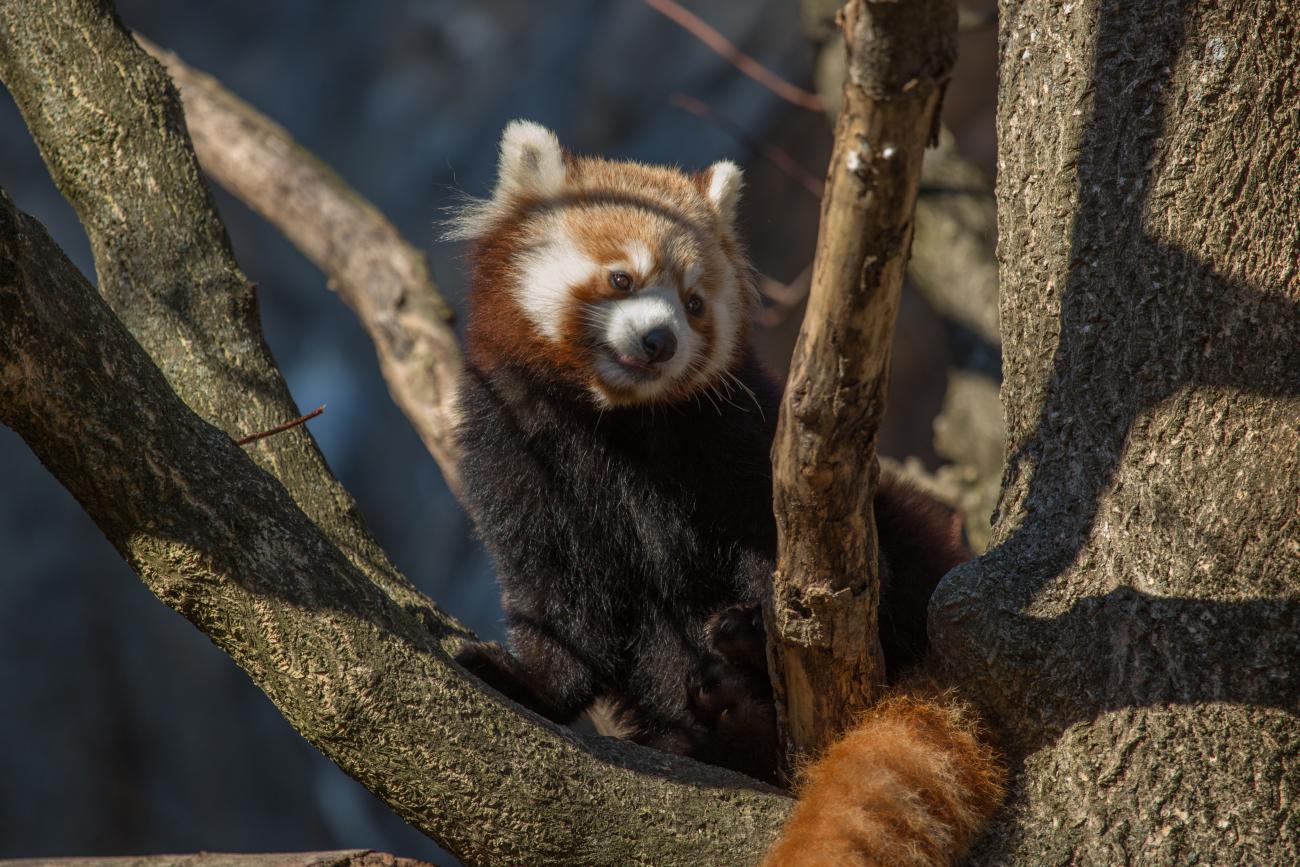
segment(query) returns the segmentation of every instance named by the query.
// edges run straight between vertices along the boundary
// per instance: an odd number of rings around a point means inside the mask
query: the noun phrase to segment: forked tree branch
[[[0,4],[0,76],[19,108],[60,191],[76,211],[91,243],[101,294],[163,372],[173,389],[195,412],[233,437],[268,429],[301,415],[263,339],[254,288],[237,267],[223,224],[203,180],[186,132],[181,104],[167,76],[122,27],[109,0],[8,0]],[[402,605],[422,612],[430,624],[448,635],[465,631],[442,613],[400,573],[367,531],[349,494],[333,476],[305,426],[251,445],[249,455],[283,484],[297,503],[358,568]]]
[[[924,148],[934,138],[943,91],[955,57],[955,13],[950,0],[898,3],[851,0],[841,12],[849,65],[825,195],[808,308],[795,352],[774,448],[774,503],[780,542],[772,605],[768,615],[774,662],[773,674],[785,747],[793,755],[817,751],[848,726],[874,697],[884,674],[876,628],[879,584],[872,503],[878,471],[873,442],[883,413],[891,334],[910,246]]]
[[[0,421],[14,429],[74,496],[153,593],[200,628],[241,666],[297,731],[412,824],[471,864],[753,864],[789,810],[790,798],[736,774],[607,738],[582,739],[489,695],[453,662],[420,618],[395,603],[350,562],[272,477],[252,463],[240,447],[185,406],[124,326],[40,227],[0,193]]]
[[[197,625],[234,658],[298,731],[418,828],[473,864],[740,864],[754,861],[789,810],[789,798],[729,773],[606,738],[588,743],[501,702],[451,663],[445,652],[469,634],[420,595],[378,549],[301,426],[241,450],[228,435],[269,428],[299,414],[263,342],[252,287],[240,274],[190,148],[177,98],[161,68],[134,43],[103,0],[13,0],[0,6],[0,68],[57,182],[89,233],[106,306],[37,225],[0,198],[0,419],[18,431],[158,596]]]
[[[229,92],[215,79],[186,65],[176,54],[163,50],[137,35],[137,40],[163,63],[180,91],[189,133],[202,168],[235,196],[278,228],[305,256],[328,275],[330,285],[356,314],[375,346],[388,389],[438,463],[452,492],[459,492],[459,475],[452,433],[453,404],[461,363],[460,348],[450,324],[452,315],[430,277],[425,257],[399,234],[392,224],[372,205],[316,157],[295,142],[284,129]]]

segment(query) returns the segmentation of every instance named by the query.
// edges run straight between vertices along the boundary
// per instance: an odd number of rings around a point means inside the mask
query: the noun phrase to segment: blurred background
[[[122,21],[220,81],[290,131],[381,209],[430,259],[433,275],[454,307],[464,300],[463,249],[437,241],[439,215],[459,191],[482,196],[491,186],[498,133],[510,118],[528,117],[554,128],[569,149],[697,169],[726,156],[747,167],[742,226],[772,299],[757,337],[769,364],[783,370],[799,325],[801,277],[811,261],[819,204],[806,185],[761,155],[776,147],[820,182],[832,139],[826,116],[783,102],[640,0],[389,0],[367,3],[231,0],[218,4],[118,0]],[[454,864],[302,740],[231,661],[145,589],[72,500],[12,432],[0,432],[0,857],[369,848]],[[502,635],[492,570],[433,461],[390,400],[366,336],[317,271],[260,219],[217,188],[216,196],[244,271],[258,284],[267,337],[300,407],[329,406],[310,428],[380,542],[421,589],[483,637]],[[881,452],[936,468],[933,426],[964,331],[911,290],[899,316],[890,412]],[[783,78],[812,89],[818,64],[808,36],[825,39],[824,2],[687,0],[683,4]],[[959,152],[992,174],[995,37],[987,1],[963,9],[962,56],[944,110]],[[56,191],[8,94],[0,89],[0,184],[20,207],[40,219],[75,262],[94,279],[89,247],[75,216]]]

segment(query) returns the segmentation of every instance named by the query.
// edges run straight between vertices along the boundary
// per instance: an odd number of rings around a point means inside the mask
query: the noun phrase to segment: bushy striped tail
[[[977,718],[955,698],[899,694],[882,701],[802,775],[801,798],[778,839],[766,856],[762,867],[938,867],[953,864],[964,855],[1000,805],[1004,791],[1004,773],[992,748],[981,738]]]

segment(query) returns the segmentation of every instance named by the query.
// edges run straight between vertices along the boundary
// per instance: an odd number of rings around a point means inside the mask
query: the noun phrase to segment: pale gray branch
[[[201,416],[234,437],[267,430],[301,415],[263,339],[254,289],[237,267],[224,227],[202,177],[186,132],[181,104],[165,72],[122,28],[107,0],[8,0],[0,5],[0,75],[20,109],[56,184],[77,212],[90,240],[101,292],[184,401]],[[366,530],[352,499],[333,476],[304,425],[248,447],[255,461],[282,482],[298,504],[360,569],[403,605],[418,608],[448,628],[457,628],[400,573]]]
[[[430,276],[425,256],[403,239],[389,220],[315,156],[295,142],[284,129],[226,90],[215,79],[186,65],[176,54],[163,50],[137,35],[141,44],[163,63],[181,92],[189,133],[203,169],[234,195],[278,228],[304,255],[328,275],[330,285],[354,311],[373,342],[391,395],[415,428],[454,492],[460,487],[453,436],[453,406],[461,362],[460,348],[450,324],[452,316]]]

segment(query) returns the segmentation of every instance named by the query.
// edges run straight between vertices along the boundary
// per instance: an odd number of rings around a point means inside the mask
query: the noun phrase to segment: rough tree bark
[[[437,462],[451,491],[459,494],[459,473],[453,431],[455,390],[461,367],[460,348],[451,326],[452,314],[430,278],[425,257],[405,240],[382,214],[318,159],[296,143],[285,130],[229,92],[213,78],[186,65],[175,53],[162,50],[137,35],[137,40],[165,65],[183,100],[187,129],[203,169],[234,195],[278,228],[303,254],[329,276],[329,285],[354,311],[375,345],[382,372],[391,394]]]
[[[790,808],[789,797],[742,776],[608,738],[583,739],[485,693],[478,682],[454,665],[426,621],[395,603],[349,561],[279,484],[226,436],[185,407],[141,348],[35,221],[19,213],[0,192],[0,421],[15,430],[73,495],[154,594],[195,624],[238,663],[296,730],[411,823],[471,864],[742,864],[754,862]]]
[[[925,152],[908,275],[912,286],[941,319],[949,336],[950,368],[943,406],[934,423],[934,451],[947,462],[932,475],[908,464],[903,472],[961,512],[969,542],[977,553],[986,549],[990,534],[990,518],[999,492],[1005,448],[1005,433],[998,391],[1000,380],[1000,347],[997,264],[995,253],[997,225],[992,183],[984,171],[961,155],[952,136],[944,129],[938,146]],[[817,90],[833,120],[838,115],[846,70],[845,55],[834,19],[842,0],[801,0],[805,31],[814,49]]]
[[[951,574],[930,609],[942,652],[955,678],[1000,719],[1012,754],[1020,760],[1013,805],[975,859],[988,864],[1300,863],[1300,454],[1300,249],[1295,228],[1300,220],[1300,7],[1294,2],[1132,0],[1006,0],[1001,8],[998,195],[1006,410],[1010,455],[990,553]]]
[[[210,853],[147,856],[10,859],[0,860],[3,867],[437,867],[428,862],[367,850],[340,850],[317,852],[246,854]]]
[[[774,446],[774,504],[779,536],[779,554],[768,618],[773,679],[784,746],[788,757],[817,752],[848,727],[875,697],[884,675],[876,624],[879,582],[872,501],[878,472],[874,442],[884,408],[890,339],[910,246],[923,151],[937,131],[937,114],[954,57],[955,11],[948,0],[906,4],[849,2],[840,13],[850,61],[826,187],[808,307],[795,350]]]
[[[416,826],[471,863],[746,863],[755,860],[789,809],[789,799],[742,777],[604,739],[588,743],[502,704],[451,664],[445,653],[469,634],[414,589],[377,548],[304,429],[261,440],[244,454],[225,435],[265,429],[298,414],[262,340],[252,288],[240,274],[190,148],[176,95],[163,72],[120,27],[108,2],[17,0],[0,5],[0,74],[18,102],[57,183],[78,212],[90,236],[106,307],[33,222],[0,203],[0,413],[74,494],[153,591],[227,650],[304,736]],[[216,427],[209,427],[176,399],[178,395]],[[122,325],[152,354],[155,368]]]

